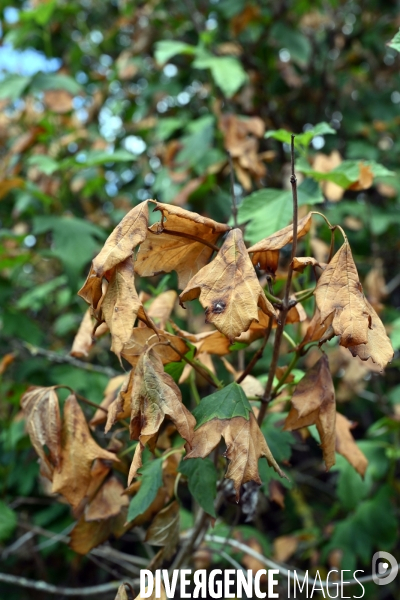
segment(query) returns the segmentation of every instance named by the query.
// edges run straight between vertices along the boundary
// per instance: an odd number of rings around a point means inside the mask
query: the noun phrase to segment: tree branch
[[[297,189],[297,181],[294,168],[295,164],[294,143],[295,136],[291,135],[291,174],[290,181],[292,189],[293,205],[293,235],[291,255],[286,283],[284,292],[284,296],[280,318],[276,331],[272,359],[269,370],[268,377],[258,417],[258,423],[261,424],[265,416],[268,404],[272,398],[272,393],[273,382],[279,358],[281,342],[288,312],[290,308],[290,303],[289,298],[293,272],[293,260],[296,255],[297,249],[298,208]]]
[[[59,354],[55,352],[41,348],[25,342],[19,342],[18,346],[24,350],[28,350],[31,356],[41,356],[47,359],[48,361],[61,364],[68,364],[77,368],[91,372],[95,372],[103,374],[110,378],[121,375],[121,372],[109,367],[88,363],[66,354]]]
[[[92,596],[112,591],[117,590],[121,583],[120,581],[114,581],[104,584],[93,586],[77,588],[73,588],[53,585],[43,581],[38,581],[18,576],[0,573],[0,582],[7,583],[12,585],[60,596],[76,596],[80,597],[87,596]],[[137,584],[139,580],[133,580],[131,584]]]

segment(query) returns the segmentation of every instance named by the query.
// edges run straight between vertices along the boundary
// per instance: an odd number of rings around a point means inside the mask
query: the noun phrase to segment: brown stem
[[[90,401],[90,400],[74,391],[70,386],[61,384],[59,385],[54,386],[54,389],[68,389],[77,399],[86,404],[94,408],[99,409],[103,411],[107,414],[108,414],[108,409],[94,402]]]
[[[268,326],[266,330],[262,344],[255,354],[253,356],[246,368],[238,378],[237,377],[236,383],[240,384],[244,380],[247,375],[251,373],[258,360],[260,360],[263,354],[266,345],[270,336],[272,328],[273,321],[272,316],[269,320]]]
[[[150,232],[156,235],[163,233],[192,240],[205,245],[217,252],[219,251],[219,247],[212,243],[197,236],[183,232],[176,231],[172,230],[162,227],[161,231],[155,232],[149,228]]]
[[[171,347],[181,358],[183,360],[187,363],[212,386],[218,389],[222,389],[222,386],[212,379],[207,372],[201,366],[184,355],[168,340],[166,343],[171,346]]]
[[[281,342],[288,312],[290,308],[289,297],[291,284],[293,273],[293,260],[296,255],[297,249],[298,206],[297,193],[297,181],[294,168],[294,134],[291,137],[291,174],[290,181],[292,189],[293,205],[293,236],[291,256],[285,288],[284,295],[283,304],[280,316],[280,321],[277,326],[274,343],[272,360],[270,366],[268,377],[258,417],[258,423],[261,424],[265,416],[268,404],[272,398],[272,392],[273,382],[279,358]]]
[[[237,228],[238,224],[237,220],[238,212],[235,192],[234,187],[234,169],[232,157],[230,152],[228,150],[227,154],[228,154],[230,169],[230,184],[231,188],[232,210],[232,214],[234,222],[234,227]]]

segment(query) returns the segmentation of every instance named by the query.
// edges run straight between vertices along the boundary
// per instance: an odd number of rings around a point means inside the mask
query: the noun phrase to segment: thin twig
[[[288,269],[288,274],[285,287],[281,313],[276,331],[272,359],[269,370],[267,382],[262,400],[263,400],[258,416],[258,423],[261,424],[265,416],[268,404],[272,398],[272,390],[275,373],[279,358],[281,342],[288,312],[290,308],[290,303],[289,298],[293,272],[293,260],[296,256],[297,248],[298,209],[297,190],[297,181],[295,173],[295,163],[294,142],[295,136],[291,135],[291,174],[290,181],[292,189],[293,205],[293,235],[291,257]]]
[[[230,152],[228,150],[227,154],[228,154],[230,169],[230,182],[231,190],[232,210],[232,214],[234,223],[234,227],[237,228],[238,227],[238,223],[237,219],[238,213],[237,204],[234,186],[235,182],[234,179],[234,171],[233,160]]]
[[[110,378],[121,375],[121,372],[109,367],[88,363],[66,354],[61,354],[35,346],[25,342],[19,345],[30,352],[31,356],[42,356],[51,362],[62,364],[70,364],[71,366],[91,372],[95,372],[103,374]]]
[[[201,365],[190,359],[183,354],[168,340],[166,343],[171,346],[171,347],[181,358],[184,361],[188,364],[206,380],[211,385],[219,390],[223,387],[220,382],[216,379],[214,380],[204,368]]]
[[[12,585],[60,596],[92,596],[102,594],[118,589],[121,583],[120,581],[114,581],[100,585],[76,588],[57,586],[48,583],[44,581],[38,581],[18,576],[0,573],[0,582],[7,583]],[[138,579],[131,582],[134,585],[138,583]]]
[[[261,358],[271,333],[273,321],[272,316],[269,320],[268,326],[265,332],[262,344],[255,354],[253,356],[249,363],[241,375],[237,378],[236,383],[240,384],[244,380],[246,376],[250,374],[256,364]]]
[[[205,541],[222,545],[226,544],[256,559],[269,568],[278,570],[283,575],[292,579],[296,579],[301,582],[308,581],[308,585],[313,586],[316,582],[326,588],[337,587],[337,583],[333,582],[331,583],[318,580],[309,579],[297,568],[287,568],[269,559],[247,545],[236,540],[232,539],[228,539],[221,536],[211,535],[205,535]],[[347,581],[343,581],[343,585],[351,585],[372,581],[374,576],[368,575]]]

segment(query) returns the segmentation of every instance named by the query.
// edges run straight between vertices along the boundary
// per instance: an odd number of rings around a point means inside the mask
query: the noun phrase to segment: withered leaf
[[[292,406],[285,421],[284,430],[290,431],[315,424],[320,436],[324,459],[328,471],[335,463],[335,424],[336,412],[335,393],[327,356],[323,355],[319,360],[306,374],[297,386],[291,400]]]
[[[99,406],[107,410],[117,398],[119,394],[120,390],[127,380],[128,382],[129,376],[124,374],[123,375],[119,375],[110,379],[104,391],[104,396],[102,401]],[[107,420],[108,414],[100,408],[96,410],[96,411],[89,423],[91,427],[95,426]]]
[[[46,476],[51,474],[54,467],[60,469],[61,459],[61,421],[58,397],[53,387],[34,387],[27,390],[21,399],[21,406],[25,416],[27,429],[31,442],[39,457],[44,468],[43,472]],[[45,445],[49,451],[49,455],[46,454],[44,449]]]
[[[81,288],[77,293],[81,297],[92,307],[96,309],[100,300],[102,296],[102,276],[97,276],[92,265],[90,268],[87,278],[84,284]]]
[[[114,600],[129,600],[128,597],[125,584],[121,584],[118,589],[117,594]]]
[[[87,554],[94,548],[103,543],[112,535],[118,538],[122,536],[128,528],[125,524],[127,515],[127,508],[124,506],[118,515],[107,519],[103,519],[95,521],[86,521],[84,515],[79,520],[71,532],[71,538],[70,545],[71,549],[78,553],[83,555]]]
[[[251,406],[241,387],[236,383],[232,383],[204,398],[193,412],[197,422],[196,429],[192,444],[192,449],[186,444],[187,459],[200,457],[205,458],[218,444],[222,435],[227,445],[226,457],[231,461],[226,476],[233,480],[237,498],[239,497],[240,487],[243,483],[253,480],[260,483],[258,471],[258,458],[262,456],[266,457],[269,463],[281,476],[285,477],[272,455],[255,419]]]
[[[170,342],[170,344],[158,344],[154,347],[154,351],[160,358],[164,364],[171,362],[179,362],[181,358],[180,354],[186,354],[189,349],[186,343],[182,338],[169,333],[165,331],[158,331],[158,337],[153,330],[147,327],[138,327],[133,329],[129,340],[125,345],[121,355],[133,366],[136,365],[141,355],[146,347],[157,341],[164,342]]]
[[[303,272],[306,267],[309,266],[317,267],[322,267],[322,266],[315,258],[311,257],[294,257],[292,262],[293,266],[293,269],[296,271]]]
[[[293,240],[293,225],[289,225],[270,236],[258,242],[248,249],[248,253],[257,252],[278,251]],[[297,237],[300,238],[304,236],[310,230],[312,219],[312,214],[310,211],[307,215],[298,221],[297,230]]]
[[[131,399],[134,377],[134,369],[132,369],[122,384],[117,396],[108,407],[107,421],[105,428],[105,433],[107,433],[118,420],[127,418],[130,416],[131,408]]]
[[[132,260],[130,257],[118,264],[115,268],[101,305],[102,313],[105,321],[111,333],[112,339],[112,343],[111,350],[120,358],[122,350],[130,338],[137,315],[141,307],[141,303],[136,291],[134,281],[134,273]]]
[[[162,293],[155,298],[152,302],[150,306],[147,310],[148,317],[151,317],[159,328],[163,329],[171,314],[173,310],[177,297],[177,293],[173,290],[169,290]]]
[[[251,258],[253,265],[257,266],[261,269],[274,276],[278,267],[279,261],[279,250],[268,250],[264,252],[261,251],[253,252]]]
[[[213,419],[204,423],[196,430],[192,443],[192,449],[185,458],[188,459],[208,456],[220,442],[221,436],[225,439],[227,448],[225,455],[230,461],[225,477],[233,480],[237,500],[240,497],[240,486],[249,481],[254,481],[261,485],[258,469],[258,459],[265,456],[268,462],[282,477],[286,477],[275,460],[258,425],[253,413],[251,412],[248,419],[239,416],[228,419]]]
[[[230,229],[230,227],[176,206],[164,204],[157,202],[154,210],[161,211],[165,223],[152,225],[146,240],[141,246],[135,264],[135,271],[142,276],[151,276],[162,271],[168,273],[174,270],[178,273],[178,284],[181,289],[185,288],[190,279],[207,263],[213,252],[212,248],[192,238],[200,238],[214,245],[221,235]],[[172,235],[162,231],[164,230],[177,232],[183,235]],[[189,234],[192,239],[184,236]]]
[[[118,461],[116,455],[101,448],[92,438],[83,412],[74,395],[70,395],[65,401],[62,428],[61,469],[54,471],[52,493],[61,493],[73,507],[77,507],[86,494],[91,480],[91,469],[93,461],[97,458],[114,461]]]
[[[347,459],[347,460],[362,477],[364,477],[366,469],[368,465],[368,461],[366,457],[357,445],[350,431],[357,425],[350,421],[343,415],[337,412],[336,415],[336,451]]]
[[[316,341],[320,341],[321,339],[326,333],[331,325],[333,318],[333,313],[322,322],[321,321],[321,315],[317,306],[314,313],[314,314],[309,324],[305,335],[298,348],[303,348],[306,344]]]
[[[253,320],[258,321],[258,305],[265,314],[276,316],[275,310],[266,297],[260,285],[244,244],[241,229],[234,229],[228,234],[224,243],[215,259],[209,264],[202,268],[189,282],[187,286],[180,296],[180,303],[200,297],[200,301],[206,312],[206,322],[213,323],[219,331],[227,336],[232,341],[243,332],[247,331]]]
[[[383,370],[386,366],[393,358],[394,352],[389,337],[387,336],[385,328],[380,318],[368,300],[365,301],[371,320],[371,327],[368,331],[368,339],[366,344],[361,344],[353,346],[347,346],[353,356],[357,356],[364,361],[368,360],[369,358]]]
[[[166,415],[173,421],[180,435],[190,446],[194,433],[195,419],[188,409],[183,404],[180,390],[170,375],[164,372],[162,361],[155,352],[153,348],[149,348],[141,356],[136,367],[132,393],[132,407],[130,428],[131,438],[140,440],[139,449],[145,444],[153,441],[157,437],[160,427]],[[140,458],[136,451],[128,479],[128,486],[136,475],[137,468]]]
[[[173,554],[179,542],[180,521],[179,506],[179,502],[175,501],[168,506],[161,510],[156,516],[147,531],[145,540],[150,544],[164,547],[163,557],[166,559],[170,558]]]
[[[368,343],[368,329],[371,319],[348,242],[346,241],[334,256],[321,275],[314,292],[317,306],[320,311],[321,322],[325,321],[329,315],[333,314],[332,326],[335,335],[339,336],[340,345],[347,347]]]
[[[97,277],[101,277],[105,273],[132,255],[134,249],[146,239],[148,223],[148,201],[140,203],[127,214],[109,236],[100,252],[93,261],[92,266],[93,272]]]
[[[124,488],[121,482],[115,477],[111,477],[102,485],[97,493],[85,510],[85,521],[88,522],[111,518],[118,515],[124,506],[128,506],[129,502],[128,497],[123,494]]]
[[[94,338],[97,338],[106,333],[108,330],[106,323],[102,323],[96,330],[94,334],[93,333],[95,322],[91,315],[91,310],[89,307],[84,315],[74,339],[70,353],[70,355],[78,358],[87,357],[91,348],[92,348],[94,342]]]
[[[359,176],[358,180],[350,185],[349,189],[351,190],[358,191],[367,189],[371,187],[374,179],[374,175],[372,171],[370,166],[365,164],[361,162],[359,165]]]

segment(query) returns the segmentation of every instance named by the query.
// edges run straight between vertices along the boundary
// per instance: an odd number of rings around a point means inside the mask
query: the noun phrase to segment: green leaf
[[[339,549],[343,552],[342,565],[351,570],[355,567],[357,556],[361,559],[364,564],[369,564],[374,549],[384,547],[386,551],[391,549],[396,541],[397,533],[397,520],[390,497],[391,491],[388,486],[384,486],[370,499],[359,503],[346,519],[338,523],[328,544],[324,549],[324,555],[335,549]]]
[[[389,463],[385,450],[379,442],[366,440],[357,442],[358,446],[368,459],[368,465],[364,479],[359,475],[343,456],[336,454],[336,463],[332,470],[339,472],[337,491],[338,496],[343,506],[349,510],[355,508],[362,499],[366,497],[370,493],[374,481],[382,479],[387,471]]]
[[[45,304],[49,302],[49,297],[53,292],[67,283],[67,277],[63,275],[50,280],[44,284],[38,285],[30,289],[21,296],[17,302],[16,307],[21,310],[25,309],[40,310]]]
[[[319,135],[336,134],[336,130],[332,128],[327,122],[321,122],[311,129],[301,134],[295,134],[295,147],[307,147],[315,136]],[[265,133],[265,138],[272,138],[287,144],[291,144],[291,139],[292,133],[284,129],[277,130],[272,130]],[[297,164],[295,168],[298,168]]]
[[[130,502],[127,518],[128,522],[133,520],[138,516],[144,513],[154,500],[156,497],[158,491],[162,485],[162,466],[163,462],[162,457],[148,462],[138,471],[141,475],[141,485],[137,493]]]
[[[393,38],[387,45],[392,48],[399,52],[400,52],[400,29]]]
[[[320,185],[314,180],[312,178],[306,177],[298,187],[298,204],[299,206],[320,204],[324,202],[324,197],[321,190]]]
[[[61,89],[66,91],[73,95],[79,94],[82,90],[82,87],[71,77],[67,75],[48,73],[37,73],[32,79],[30,90],[32,92],[36,92]]]
[[[265,437],[272,453],[275,459],[280,462],[289,460],[292,452],[292,447],[296,442],[294,435],[290,432],[282,430],[283,424],[286,414],[278,413],[272,413],[266,417],[262,425],[261,430]]]
[[[157,123],[156,130],[156,136],[160,141],[164,141],[168,139],[174,132],[181,128],[186,124],[186,120],[180,117],[171,117],[169,118],[159,119]]]
[[[211,55],[199,53],[193,64],[194,68],[203,69],[209,68],[214,81],[222,91],[227,98],[232,97],[247,80],[248,78],[239,60],[233,57],[216,57]]]
[[[217,473],[214,464],[210,459],[197,458],[181,461],[178,471],[188,478],[188,486],[190,492],[198,504],[211,516],[216,517],[214,502],[217,492]]]
[[[7,506],[4,502],[0,500],[0,541],[6,541],[12,534],[17,524],[17,517],[16,512]]]
[[[370,160],[348,160],[344,161],[334,169],[328,173],[323,173],[312,169],[307,161],[300,158],[297,162],[296,169],[317,181],[331,181],[346,189],[353,183],[358,181],[360,173],[360,164],[370,167],[374,177],[387,176],[395,176],[395,173],[380,164]]]
[[[92,223],[88,221],[74,217],[39,216],[33,218],[33,231],[34,235],[52,231],[53,237],[53,241],[51,253],[61,261],[64,265],[68,275],[75,280],[80,274],[81,270],[93,257],[99,249],[99,240],[103,241],[106,236],[104,231]]]
[[[109,163],[130,162],[136,160],[137,156],[126,150],[116,150],[115,152],[111,152],[91,150],[79,156],[81,160],[73,159],[73,164],[75,168],[86,168],[105,165]],[[68,163],[71,164],[70,158]]]
[[[164,366],[164,371],[172,377],[177,384],[180,378],[187,363],[183,360],[177,362],[173,362],[169,363]],[[186,343],[191,348],[185,355],[186,358],[193,360],[195,355],[196,350],[195,346],[194,346],[187,341]]]
[[[47,155],[36,154],[29,157],[27,161],[27,165],[37,167],[39,171],[40,171],[47,175],[51,175],[53,173],[58,170],[59,166],[58,162],[49,156]]]
[[[14,74],[10,74],[3,79],[0,83],[0,100],[7,99],[13,101],[21,97],[30,83],[31,81],[31,77],[22,76]]]
[[[399,350],[400,348],[400,318],[397,318],[391,325],[392,328],[390,334],[390,339],[394,350]]]
[[[302,67],[306,66],[311,58],[312,48],[310,41],[305,35],[298,30],[287,26],[281,21],[276,21],[271,30],[269,35],[277,41],[280,48],[285,47],[290,53],[291,59]]]
[[[24,11],[20,13],[19,17],[21,21],[33,21],[42,26],[46,25],[50,19],[54,11],[56,4],[55,0],[51,0],[50,2],[44,2],[40,3],[34,8],[30,10]]]
[[[244,199],[238,210],[238,217],[239,223],[243,224],[247,221],[250,221],[246,226],[244,238],[253,244],[270,235],[289,224],[292,216],[292,192],[278,189],[268,188],[266,189],[257,191],[244,198]]]
[[[239,416],[243,417],[248,420],[252,408],[242,388],[235,382],[228,385],[224,388],[202,399],[201,403],[194,409],[193,414],[196,419],[196,429],[205,423],[215,418],[220,419],[230,419]]]
[[[196,47],[190,45],[183,42],[171,40],[164,40],[158,41],[155,45],[155,59],[158,64],[161,65],[169,61],[173,57],[179,54],[184,54],[195,55]]]

